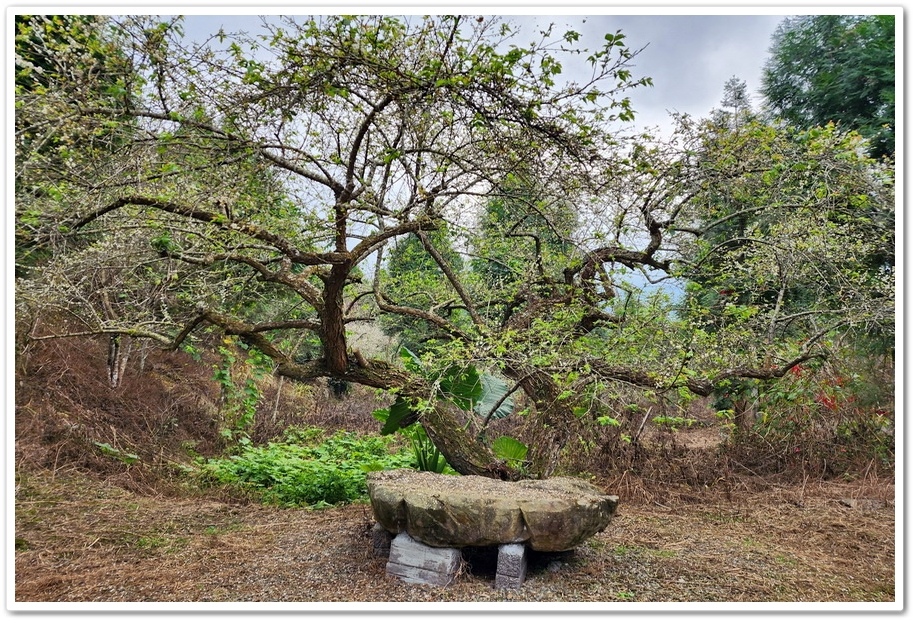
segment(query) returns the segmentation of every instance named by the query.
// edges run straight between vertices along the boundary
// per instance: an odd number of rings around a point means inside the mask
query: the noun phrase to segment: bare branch
[[[486,330],[486,325],[484,320],[477,311],[476,306],[474,302],[448,263],[434,246],[429,241],[425,233],[421,229],[417,234],[422,243],[424,248],[434,259],[436,263],[442,271],[466,307],[469,314],[477,327],[482,330]]]

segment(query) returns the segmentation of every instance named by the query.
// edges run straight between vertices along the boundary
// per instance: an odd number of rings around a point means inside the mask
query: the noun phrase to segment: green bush
[[[392,450],[392,440],[370,435],[363,436],[341,431],[313,446],[302,445],[302,441],[316,442],[316,429],[289,430],[284,441],[257,447],[246,447],[238,454],[227,458],[211,459],[202,465],[202,474],[206,480],[227,484],[238,484],[259,492],[265,502],[285,506],[300,506],[321,507],[364,499],[367,495],[366,474],[371,471],[416,467],[415,459],[409,449]]]

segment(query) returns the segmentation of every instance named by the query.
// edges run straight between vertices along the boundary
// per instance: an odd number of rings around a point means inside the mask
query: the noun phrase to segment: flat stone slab
[[[455,548],[496,546],[515,543],[526,544],[534,551],[564,551],[572,549],[594,534],[605,529],[616,511],[618,498],[604,493],[589,483],[575,478],[557,478],[508,482],[476,476],[453,476],[404,469],[370,473],[367,479],[369,494],[375,517],[384,529],[393,534],[405,532],[414,539],[430,546]]]

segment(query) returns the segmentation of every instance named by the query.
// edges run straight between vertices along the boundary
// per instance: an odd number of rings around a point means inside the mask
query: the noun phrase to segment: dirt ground
[[[465,567],[453,585],[441,588],[406,584],[385,574],[385,560],[373,557],[368,531],[374,522],[370,505],[357,504],[317,511],[280,509],[253,503],[229,502],[196,494],[138,495],[118,486],[74,474],[20,473],[16,487],[15,602],[142,602],[154,608],[157,603],[192,602],[277,602],[301,604],[304,610],[328,602],[741,602],[893,602],[895,598],[895,512],[893,484],[880,482],[830,483],[733,495],[731,502],[685,490],[664,504],[622,504],[609,527],[569,554],[533,554],[526,581],[520,590],[494,590],[495,550],[465,550]]]

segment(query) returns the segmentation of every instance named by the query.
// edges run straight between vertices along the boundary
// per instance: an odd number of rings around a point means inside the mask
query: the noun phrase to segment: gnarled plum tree
[[[260,37],[219,32],[203,43],[186,40],[177,23],[137,17],[109,21],[105,37],[131,62],[124,97],[103,101],[85,96],[65,65],[54,70],[47,92],[54,95],[53,117],[90,129],[129,128],[106,150],[68,152],[43,167],[20,168],[22,187],[49,191],[16,197],[33,216],[28,243],[50,249],[51,255],[16,292],[23,305],[60,305],[83,325],[72,331],[134,335],[178,348],[206,326],[240,338],[272,359],[278,374],[301,380],[329,377],[396,392],[410,403],[434,443],[458,472],[516,479],[521,474],[494,456],[476,420],[453,402],[437,399],[446,376],[453,385],[463,366],[473,366],[506,376],[508,390],[527,393],[545,435],[531,456],[531,474],[550,475],[573,419],[591,416],[607,388],[622,383],[659,390],[682,387],[706,396],[722,378],[776,378],[817,352],[820,334],[801,344],[771,327],[791,320],[776,303],[763,326],[774,339],[759,344],[751,331],[709,334],[695,318],[675,319],[670,307],[629,304],[641,281],[678,277],[696,265],[697,244],[711,228],[704,198],[756,175],[813,176],[843,157],[854,164],[857,202],[885,201],[870,168],[853,150],[834,151],[799,168],[761,159],[752,171],[725,155],[702,168],[696,156],[701,135],[688,124],[670,144],[624,140],[618,122],[633,120],[627,90],[650,81],[632,76],[622,33],[607,34],[596,51],[582,51],[578,32],[547,29],[529,44],[519,29],[490,18],[449,17],[329,16],[266,20]],[[424,373],[360,354],[348,343],[347,325],[368,315],[398,315],[429,326],[439,339],[422,362]],[[427,257],[417,265],[438,267],[439,281],[414,297],[380,276],[389,253],[396,246]],[[749,203],[745,211],[790,215],[799,204],[814,212],[827,202],[820,186],[791,185],[796,194]],[[477,230],[487,203],[501,205],[511,221]],[[315,337],[322,347],[309,358],[295,348],[304,333]],[[465,243],[443,250],[441,233],[447,230]],[[30,145],[17,144],[17,160],[36,157]],[[789,247],[776,242],[758,247],[774,253]],[[770,270],[762,260],[741,269]],[[470,262],[456,262],[454,252],[474,256]],[[733,247],[720,244],[703,252],[727,252]],[[585,78],[567,82],[564,70]],[[823,236],[854,234],[849,227]],[[836,312],[837,323],[856,315]],[[818,258],[813,248],[799,262]]]

